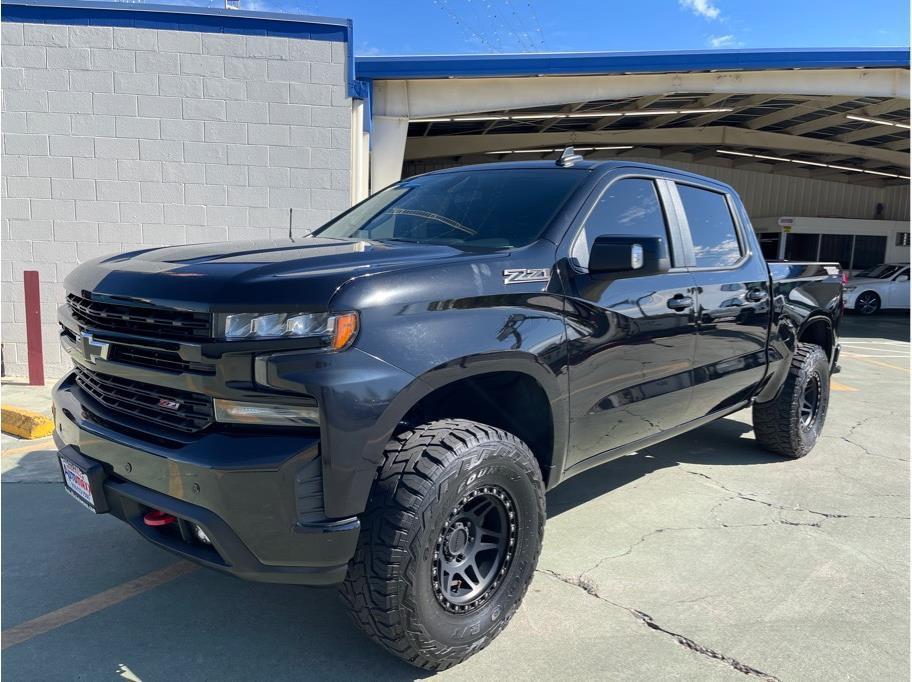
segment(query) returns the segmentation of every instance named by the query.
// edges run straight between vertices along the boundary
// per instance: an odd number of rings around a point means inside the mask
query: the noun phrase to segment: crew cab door
[[[677,263],[682,243],[669,219],[667,179],[639,174],[609,176],[594,194],[562,246],[567,249],[561,272],[565,293],[568,342],[570,437],[567,461],[568,468],[594,456],[626,445],[681,424],[686,418],[691,392],[691,375],[696,336],[693,309],[695,295],[693,275]],[[661,239],[672,266],[668,272],[638,276],[636,271],[598,275],[588,270],[589,257],[596,239],[601,236],[631,236]]]
[[[751,227],[736,198],[719,186],[688,181],[675,181],[673,188],[684,239],[685,256],[696,285],[696,347],[694,363],[694,386],[689,417],[695,419],[725,409],[750,397],[766,372],[767,337],[771,314],[768,270]]]

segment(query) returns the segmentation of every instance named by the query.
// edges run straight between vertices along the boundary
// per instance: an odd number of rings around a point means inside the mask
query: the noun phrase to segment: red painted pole
[[[24,280],[28,369],[30,385],[44,386],[43,354],[41,324],[40,295],[39,273],[35,271],[24,271]]]

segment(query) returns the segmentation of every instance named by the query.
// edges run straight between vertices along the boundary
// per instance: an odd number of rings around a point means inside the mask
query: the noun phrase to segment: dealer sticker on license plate
[[[78,501],[94,512],[96,508],[88,475],[72,462],[64,457],[59,457],[64,477],[64,481],[68,492]]]

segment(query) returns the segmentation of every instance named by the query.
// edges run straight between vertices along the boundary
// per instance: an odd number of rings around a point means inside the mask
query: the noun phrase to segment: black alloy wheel
[[[802,427],[806,429],[810,428],[815,422],[819,410],[821,391],[821,383],[820,376],[814,372],[808,379],[803,392],[800,408],[800,418]]]
[[[855,310],[862,315],[873,315],[880,309],[881,303],[880,298],[877,293],[870,291],[861,293],[856,301]]]
[[[394,436],[385,449],[362,520],[357,548],[340,594],[356,624],[375,642],[410,664],[431,671],[445,670],[480,652],[505,628],[517,610],[532,580],[542,544],[545,519],[544,485],[538,460],[523,440],[501,429],[464,419],[442,419],[415,426]]]
[[[435,549],[435,560],[432,566],[432,579],[436,597],[444,608],[455,613],[465,613],[476,609],[485,603],[496,590],[508,569],[516,539],[516,518],[515,505],[506,492],[498,486],[484,486],[466,494],[451,512],[438,537]]]

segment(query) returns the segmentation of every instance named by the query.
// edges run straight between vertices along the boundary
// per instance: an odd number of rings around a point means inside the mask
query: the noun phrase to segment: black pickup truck
[[[568,150],[558,162],[495,163],[436,172],[403,180],[365,200],[307,237],[271,242],[207,244],[137,251],[84,263],[66,279],[67,301],[60,309],[61,339],[75,367],[54,389],[55,433],[66,490],[95,513],[111,513],[163,548],[203,565],[251,580],[319,585],[341,583],[341,594],[357,625],[388,650],[416,665],[436,671],[458,663],[487,645],[509,622],[530,583],[543,542],[546,491],[577,473],[752,406],[757,441],[785,457],[802,457],[814,446],[825,420],[842,306],[842,275],[837,264],[765,262],[743,206],[732,188],[711,179],[645,164],[585,161]]]

